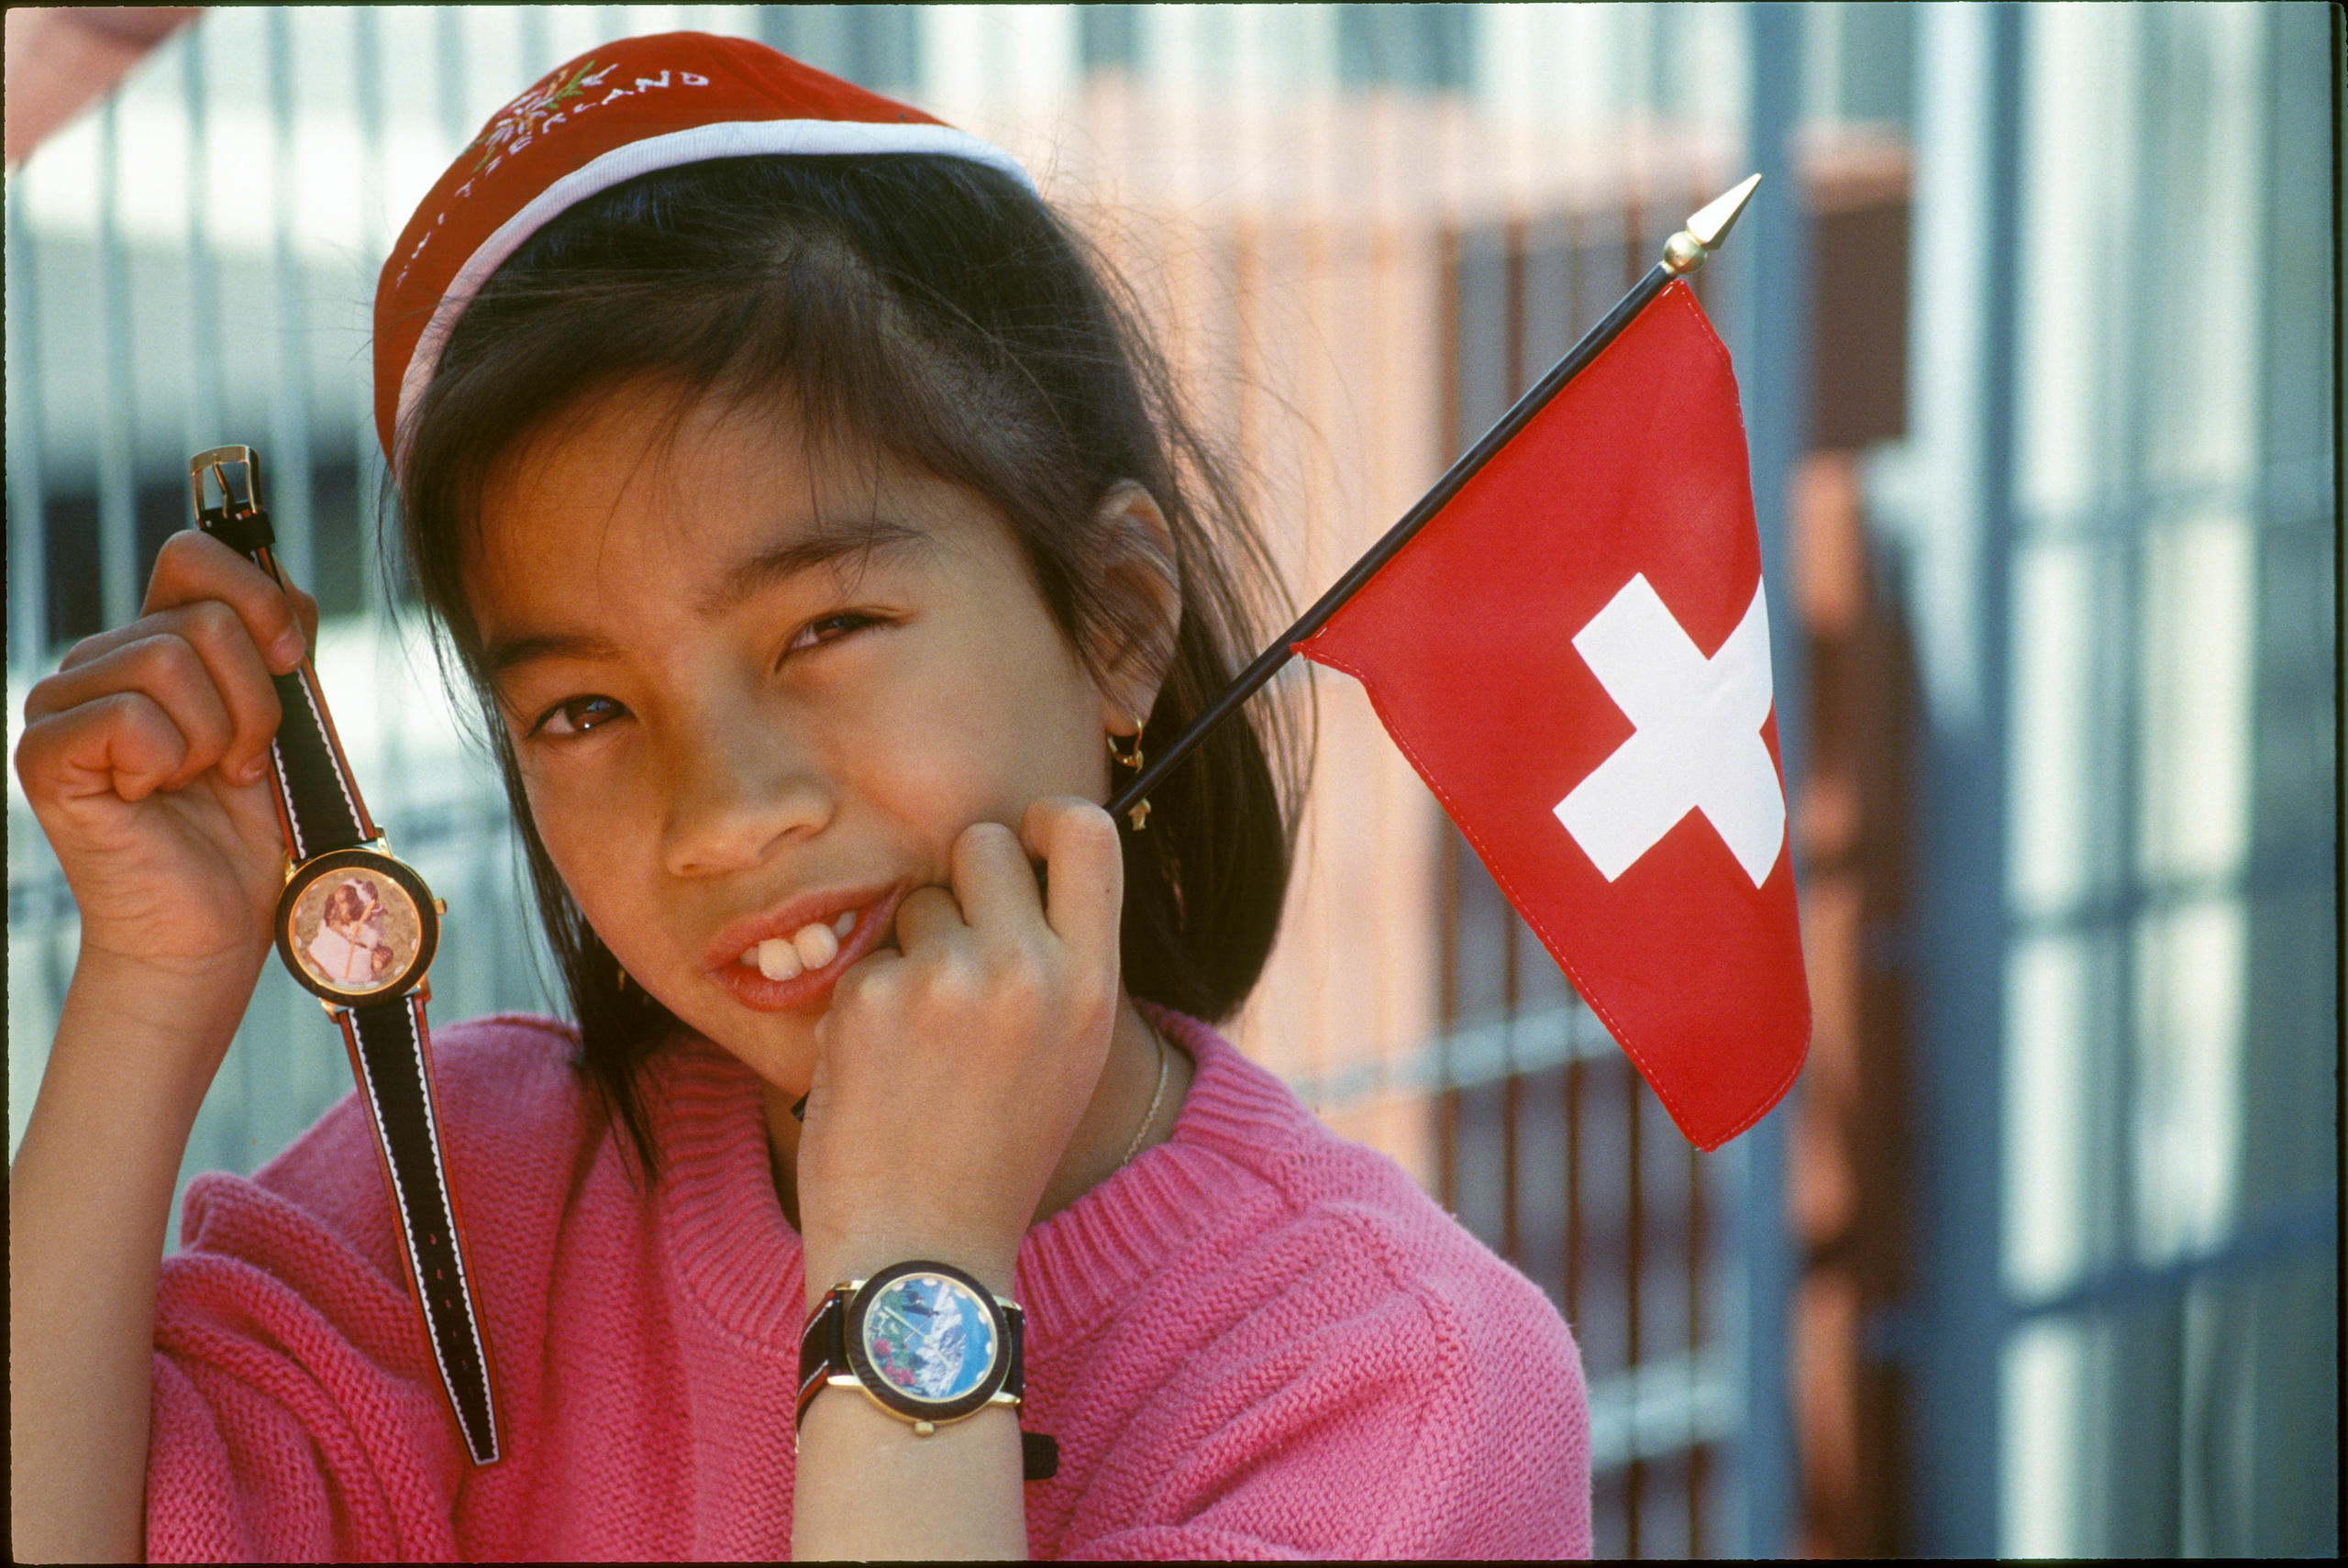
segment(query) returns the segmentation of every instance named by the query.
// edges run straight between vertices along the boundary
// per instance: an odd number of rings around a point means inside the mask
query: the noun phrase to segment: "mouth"
[[[841,973],[880,944],[892,928],[894,911],[908,889],[892,887],[814,896],[727,927],[705,955],[706,972],[745,1006],[764,1012],[795,1012],[825,1002]]]

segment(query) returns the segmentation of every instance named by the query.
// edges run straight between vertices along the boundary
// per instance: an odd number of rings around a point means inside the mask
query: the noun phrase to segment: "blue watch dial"
[[[877,1284],[860,1301],[856,1342],[879,1382],[906,1400],[943,1407],[962,1403],[999,1372],[1000,1337],[993,1304],[964,1282],[938,1272],[910,1272]]]

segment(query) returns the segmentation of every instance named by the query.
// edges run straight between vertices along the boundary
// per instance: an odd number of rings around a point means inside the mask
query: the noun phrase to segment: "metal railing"
[[[683,25],[754,34],[872,85],[911,94],[960,79],[931,45],[936,28],[1042,29],[1049,18],[876,6],[219,9],[162,46],[111,99],[11,176],[6,222],[10,746],[28,688],[72,640],[135,616],[152,554],[183,517],[187,453],[247,439],[269,456],[283,559],[327,612],[316,659],[376,818],[451,907],[433,987],[438,1019],[548,1003],[502,793],[444,693],[421,627],[382,584],[366,347],[375,266],[412,200],[493,105],[554,62],[619,32]],[[1733,61],[1739,22],[1670,7],[1562,13],[1351,7],[1077,10],[1062,30],[1073,94],[1038,104],[1012,82],[944,110],[1024,153],[1165,311],[1170,352],[1256,484],[1300,586],[1384,524],[1623,287],[1623,271],[1722,182],[1718,105],[1687,134],[1663,118],[1673,99],[1727,92],[1688,60]],[[1743,1430],[1730,1227],[1711,1162],[1695,1156],[1464,853],[1352,695],[1328,690],[1316,821],[1300,885],[1332,889],[1375,843],[1380,918],[1311,905],[1290,923],[1346,928],[1289,940],[1241,1039],[1331,1118],[1383,1105],[1390,1150],[1476,1232],[1547,1290],[1580,1336],[1589,1384],[1600,1552],[1698,1555],[1734,1540],[1721,1452]],[[349,1088],[347,1068],[310,999],[271,965],[196,1125],[183,1170],[253,1170]],[[72,898],[10,777],[10,1143],[20,1134],[75,950]],[[1313,964],[1382,977],[1366,1027],[1315,987]],[[1524,42],[1567,51],[1571,80],[1555,93],[1521,58]]]

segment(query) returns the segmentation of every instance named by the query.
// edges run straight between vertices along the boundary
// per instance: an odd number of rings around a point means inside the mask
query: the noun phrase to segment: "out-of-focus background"
[[[1242,460],[1301,596],[1314,594],[1646,267],[1686,213],[1754,168],[1769,178],[1700,292],[1736,357],[1753,450],[1817,1031],[1808,1071],[1785,1107],[1718,1155],[1691,1154],[1382,736],[1356,687],[1305,665],[1323,720],[1313,801],[1281,949],[1235,1034],[1342,1131],[1382,1148],[1554,1297],[1581,1342],[1589,1377],[1601,1555],[2333,1553],[2338,1541],[2338,638],[2334,15],[2315,3],[2254,6],[411,6],[7,13],[6,441],[9,716],[72,641],[135,616],[153,551],[187,519],[186,456],[226,440],[265,451],[286,562],[325,607],[318,666],[378,820],[452,907],[435,1018],[547,1004],[502,798],[379,575],[366,327],[377,266],[413,204],[487,116],[546,69],[611,37],[684,27],[757,37],[1009,146],[1132,277],[1213,431]],[[186,1168],[254,1169],[349,1088],[344,1056],[315,1004],[271,966],[199,1123]],[[75,947],[74,908],[11,774],[8,881],[9,1134],[21,1135]]]

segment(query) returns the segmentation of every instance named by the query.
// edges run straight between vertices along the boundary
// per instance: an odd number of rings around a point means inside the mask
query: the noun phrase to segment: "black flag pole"
[[[1693,273],[1722,242],[1762,178],[1756,172],[1699,211],[1666,243],[1662,259],[1393,525],[1288,629],[1248,665],[1202,713],[1108,804],[1112,815],[1126,814],[1136,830],[1145,824],[1150,790],[1295,655],[1295,645],[1310,637],[1446,505],[1486,462],[1509,443],[1549,401],[1599,356],[1661,291],[1676,279]]]

